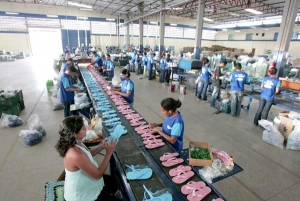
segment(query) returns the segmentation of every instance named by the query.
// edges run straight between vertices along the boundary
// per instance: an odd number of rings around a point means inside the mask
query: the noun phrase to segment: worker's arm
[[[163,123],[150,123],[150,127],[153,128],[158,127],[162,127]]]
[[[62,78],[62,84],[66,91],[70,92],[74,92],[75,91],[79,92],[82,91],[78,88],[71,85],[70,84],[68,79],[66,78]]]
[[[277,84],[276,89],[276,94],[279,94],[280,90],[281,83],[280,80]]]
[[[175,144],[177,140],[178,137],[180,137],[183,129],[183,125],[180,123],[176,123],[172,126],[171,135],[172,136],[170,136],[166,134],[161,130],[157,129],[156,128],[152,130],[152,134],[157,133],[163,137],[169,142],[172,144]]]

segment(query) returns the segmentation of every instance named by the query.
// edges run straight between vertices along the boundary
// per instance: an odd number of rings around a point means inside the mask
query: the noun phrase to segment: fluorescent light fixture
[[[6,14],[13,15],[18,15],[20,13],[10,12],[5,12]]]
[[[260,14],[264,14],[260,11],[259,11],[252,9],[248,8],[250,9],[245,9],[245,11],[258,15]]]
[[[239,30],[235,30],[235,32],[241,32]]]
[[[173,26],[177,26],[177,24],[172,24],[172,23],[169,25]]]
[[[77,17],[77,19],[87,20],[89,18],[87,17]]]
[[[210,21],[208,22],[214,21],[211,19],[203,17],[205,18],[202,18],[206,21]]]
[[[222,29],[222,31],[227,31],[229,29]]]
[[[251,21],[253,22],[249,21],[242,21],[244,22],[240,22],[235,25],[242,27],[249,26],[247,27],[262,25],[262,22],[260,21]]]
[[[150,22],[150,24],[157,24],[157,22]]]
[[[91,8],[80,8],[80,10],[85,11],[93,11],[93,9]]]
[[[106,18],[107,21],[115,21],[115,19],[112,19]]]
[[[47,17],[52,18],[57,18],[59,16],[55,15],[47,15]]]
[[[93,7],[89,5],[82,4],[69,1],[68,0],[68,5],[77,6],[77,7],[86,8],[92,9]]]
[[[264,30],[268,30],[270,29],[266,29]]]
[[[237,26],[234,24],[221,24],[223,25],[217,25],[213,27],[215,28],[222,29],[225,28],[223,29],[230,28],[234,28]]]

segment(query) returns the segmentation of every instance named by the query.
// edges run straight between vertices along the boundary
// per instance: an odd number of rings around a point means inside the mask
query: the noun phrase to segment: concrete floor
[[[178,98],[183,102],[181,110],[185,121],[185,148],[191,140],[208,142],[214,147],[224,150],[234,157],[235,161],[242,167],[244,171],[213,185],[230,201],[251,201],[262,200],[279,201],[286,200],[293,201],[300,200],[300,157],[297,151],[282,150],[262,142],[262,130],[252,124],[254,113],[243,110],[239,118],[235,118],[225,114],[211,115],[216,111],[207,104],[197,100],[193,91],[188,90],[186,95],[168,92],[167,87],[155,81],[141,80],[134,74],[132,78],[135,83],[135,100],[134,107],[150,122],[162,122],[164,118],[161,113],[159,105],[161,100],[166,97]],[[53,79],[54,75],[52,67],[52,61],[40,60],[33,58],[27,58],[10,63],[0,63],[0,89],[7,87],[23,90],[26,108],[20,116],[26,124],[17,128],[0,128],[0,137],[2,144],[0,148],[0,200],[11,201],[31,201],[44,199],[44,184],[49,181],[55,181],[63,169],[62,160],[54,148],[58,135],[59,124],[63,119],[63,111],[52,111],[52,102],[45,88],[46,80]],[[25,147],[23,141],[18,135],[19,131],[28,128],[27,120],[31,114],[38,114],[48,134],[39,145],[31,147]],[[272,106],[270,117],[273,118],[282,109]],[[255,111],[258,103],[254,101],[250,108]]]

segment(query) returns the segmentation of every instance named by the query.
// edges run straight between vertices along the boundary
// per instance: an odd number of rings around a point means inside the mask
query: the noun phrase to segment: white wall
[[[26,53],[32,53],[31,48],[29,36],[29,34],[23,34],[16,33],[18,34],[12,33],[0,33],[0,49],[2,50],[11,51],[15,54],[17,54],[22,51],[23,51]]]

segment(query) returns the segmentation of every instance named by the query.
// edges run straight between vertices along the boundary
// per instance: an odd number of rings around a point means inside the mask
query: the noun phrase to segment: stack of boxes
[[[0,91],[0,117],[2,113],[14,115],[20,116],[19,115],[24,108],[25,108],[24,101],[23,97],[22,90],[17,90],[19,91],[14,91],[14,95],[12,96],[7,96],[3,95],[3,92],[5,91]]]

